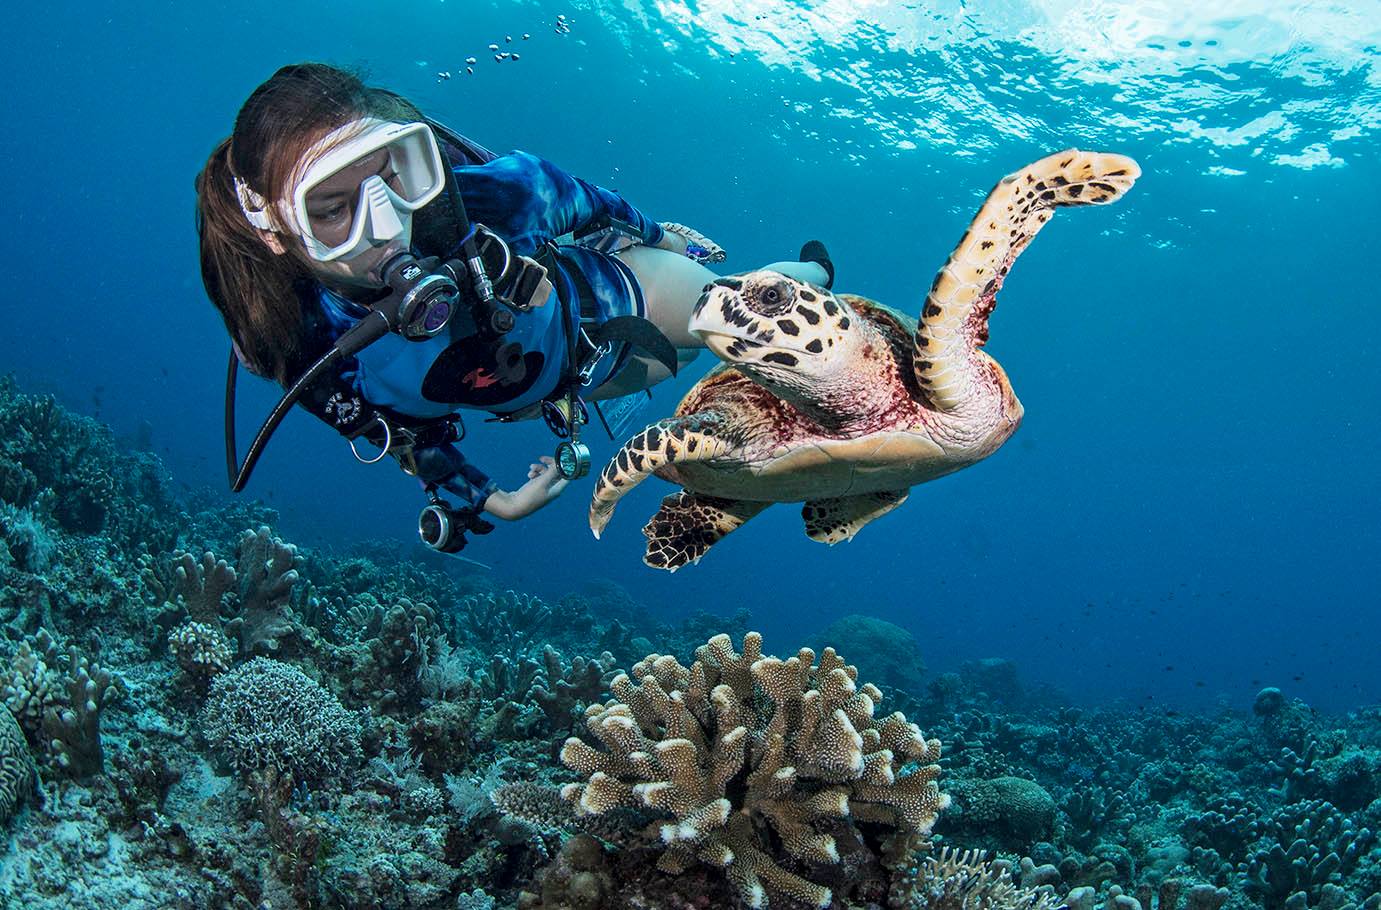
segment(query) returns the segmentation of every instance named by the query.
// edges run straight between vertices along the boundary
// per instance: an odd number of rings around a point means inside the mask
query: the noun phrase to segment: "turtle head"
[[[795,280],[774,271],[762,270],[738,276],[721,278],[706,286],[692,313],[689,327],[721,360],[737,366],[761,384],[788,400],[815,399],[818,388],[836,385],[839,377],[854,365],[859,332],[857,318],[850,308],[825,289]]]

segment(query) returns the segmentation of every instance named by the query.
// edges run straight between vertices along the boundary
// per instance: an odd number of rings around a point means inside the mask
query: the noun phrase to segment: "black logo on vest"
[[[500,406],[514,400],[530,389],[540,376],[545,357],[540,352],[524,352],[518,343],[509,343],[496,347],[474,335],[454,343],[439,355],[424,378],[421,391],[427,400],[439,403],[468,405],[481,408]]]

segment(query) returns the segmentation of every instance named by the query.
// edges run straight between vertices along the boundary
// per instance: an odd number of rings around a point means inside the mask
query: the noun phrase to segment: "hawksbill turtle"
[[[1123,155],[1069,150],[1042,159],[1002,179],[987,198],[930,288],[918,321],[864,297],[835,293],[765,270],[719,279],[706,286],[689,326],[722,361],[684,396],[673,416],[650,425],[624,444],[598,478],[589,512],[590,527],[598,538],[622,496],[651,473],[679,485],[644,528],[647,565],[671,571],[701,558],[708,548],[774,502],[802,502],[807,536],[829,544],[851,539],[864,525],[902,505],[911,487],[970,466],[996,451],[1017,429],[1024,412],[1001,366],[982,350],[997,295],[1014,261],[1058,207],[1108,203],[1121,197],[1141,174],[1138,164]]]

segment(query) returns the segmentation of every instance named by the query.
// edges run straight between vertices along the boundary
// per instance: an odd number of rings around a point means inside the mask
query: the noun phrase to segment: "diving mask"
[[[406,240],[410,235],[412,213],[437,197],[445,188],[445,162],[431,128],[424,122],[402,124],[365,117],[338,128],[313,145],[303,160],[310,162],[295,181],[291,197],[279,204],[283,220],[301,239],[308,255],[319,262],[348,259],[400,237]],[[277,230],[267,210],[268,202],[237,177],[235,187],[248,222],[261,230]]]

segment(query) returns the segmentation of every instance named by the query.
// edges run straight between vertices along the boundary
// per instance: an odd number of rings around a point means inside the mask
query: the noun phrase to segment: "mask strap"
[[[261,230],[277,232],[271,221],[267,210],[268,206],[267,200],[255,191],[239,176],[233,177],[236,193],[242,210],[250,225]]]

